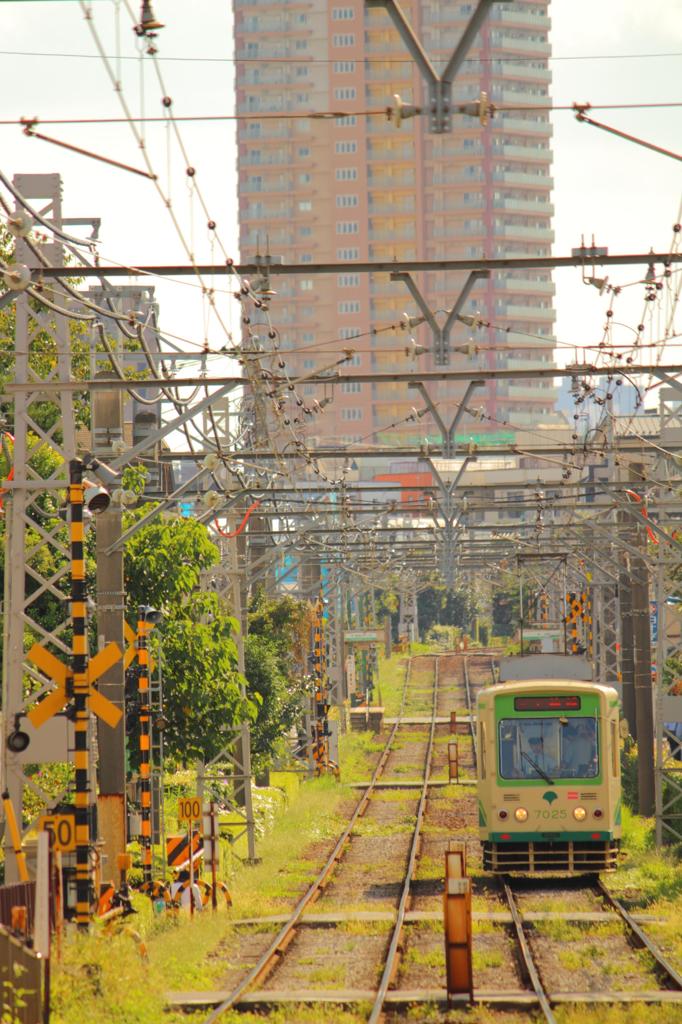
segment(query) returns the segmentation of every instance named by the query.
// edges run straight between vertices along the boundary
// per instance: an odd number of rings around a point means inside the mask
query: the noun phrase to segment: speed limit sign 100
[[[201,820],[203,816],[202,801],[197,797],[191,798],[180,798],[178,805],[178,820],[190,822]]]
[[[43,815],[39,820],[39,828],[48,832],[50,839],[50,847],[56,852],[70,852],[76,849],[75,830],[75,816],[70,814]]]

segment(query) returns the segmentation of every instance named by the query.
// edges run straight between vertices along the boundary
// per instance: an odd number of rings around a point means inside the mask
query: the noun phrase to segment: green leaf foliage
[[[288,596],[269,598],[261,588],[254,593],[249,609],[248,634],[245,643],[245,667],[249,695],[259,700],[257,716],[252,731],[252,753],[256,769],[261,770],[271,763],[273,753],[280,747],[282,739],[299,719],[307,694],[305,678],[311,626],[311,606],[307,603]]]
[[[178,519],[161,515],[142,528],[126,543],[124,569],[126,590],[129,606],[134,610],[140,605],[150,605],[173,615],[175,606],[181,605],[186,596],[199,587],[201,572],[219,561],[219,552],[211,540],[205,526],[191,519]]]
[[[286,735],[299,718],[305,696],[303,677],[295,672],[287,672],[278,640],[251,633],[245,640],[245,665],[249,696],[259,698],[257,714],[252,728],[252,756],[256,769],[260,770],[270,764],[272,754],[282,737]]]
[[[215,757],[232,737],[230,730],[237,723],[254,717],[256,709],[253,702],[241,694],[245,683],[237,669],[236,622],[224,612],[216,594],[191,594],[179,613],[166,618],[162,628],[162,642],[164,673],[164,713],[169,722],[164,736],[167,752],[185,766],[198,758],[205,760]]]

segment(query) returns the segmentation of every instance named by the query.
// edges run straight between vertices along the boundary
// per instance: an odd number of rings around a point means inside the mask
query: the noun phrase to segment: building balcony
[[[499,279],[496,278],[494,284],[495,289],[502,289],[531,294],[536,293],[548,294],[555,295],[555,286],[553,281],[549,280],[540,281],[526,280],[516,277],[515,278]]]
[[[371,195],[368,210],[370,216],[377,216],[384,215],[401,218],[406,217],[413,217],[415,212],[415,201],[414,196],[402,195],[396,201],[382,202],[373,202]]]
[[[510,185],[531,186],[535,188],[540,188],[550,190],[554,187],[554,179],[548,175],[534,174],[526,172],[506,171],[495,171],[492,176],[494,181],[498,181]]]
[[[503,79],[525,81],[539,81],[548,83],[552,81],[552,71],[548,68],[540,68],[522,65],[514,62],[505,62],[503,58],[500,75]]]
[[[531,28],[537,31],[548,31],[551,26],[551,20],[548,16],[536,14],[524,13],[520,11],[510,10],[497,10],[493,7],[490,16],[491,24],[502,23],[510,26],[527,27]]]
[[[407,143],[398,146],[393,145],[389,148],[377,143],[373,143],[370,139],[367,150],[368,161],[382,163],[387,161],[398,160],[414,160],[414,146]]]
[[[502,30],[497,29],[493,29],[491,34],[492,38],[492,45],[495,51],[499,49],[506,52],[506,57],[511,53],[518,53],[522,55],[526,54],[536,56],[538,55],[550,57],[551,53],[551,45],[546,41],[538,42],[527,39],[517,39]]]
[[[493,158],[519,158],[526,162],[538,162],[550,165],[552,161],[552,152],[549,147],[504,145],[495,145],[492,150]]]
[[[495,309],[495,320],[503,319],[506,321],[520,321],[525,322],[538,320],[546,322],[553,322],[555,318],[555,313],[553,308],[545,308],[537,306],[515,305],[508,305]]]
[[[381,187],[389,188],[414,187],[415,183],[415,170],[406,170],[399,173],[391,174],[372,173],[368,180],[368,185],[370,189]]]
[[[493,199],[493,208],[522,213],[539,214],[550,216],[554,215],[554,206],[551,202],[543,201],[524,200],[509,198]],[[467,209],[476,209],[475,204],[467,205]]]
[[[496,117],[497,124],[502,127],[507,131],[522,135],[550,137],[553,135],[553,127],[551,123],[548,119],[536,120],[510,116],[504,116],[504,112],[500,112]]]
[[[520,90],[516,91],[502,88],[500,91],[494,91],[493,96],[493,102],[511,107],[522,106],[531,108],[535,106],[542,107],[546,107],[551,101],[549,95],[540,95],[524,90]]]
[[[550,228],[542,228],[517,225],[494,226],[493,233],[495,237],[502,237],[534,240],[545,242],[550,242],[554,241],[554,231]]]

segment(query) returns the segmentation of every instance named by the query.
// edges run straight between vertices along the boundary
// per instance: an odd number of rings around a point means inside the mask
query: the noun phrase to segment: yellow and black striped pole
[[[141,787],[141,836],[143,881],[151,883],[152,879],[151,789],[151,730],[149,686],[149,661],[147,643],[149,625],[146,619],[147,608],[141,605],[138,611],[137,636],[139,720],[140,783]]]
[[[83,511],[84,503],[83,463],[75,458],[70,463],[69,496],[70,520],[72,652],[72,682],[74,705],[74,733],[76,876],[76,924],[81,931],[89,927],[92,908],[92,881],[90,867],[90,856],[94,838],[92,832],[90,763],[88,737],[90,714],[89,702],[88,655],[86,612]]]
[[[21,835],[12,803],[9,792],[7,790],[2,793],[2,801],[4,809],[6,823],[21,882],[28,882],[30,879],[26,861],[26,856],[22,848]]]
[[[329,769],[329,742],[328,713],[329,709],[326,682],[326,662],[324,646],[324,606],[322,594],[319,595],[315,610],[313,656],[315,696],[315,711],[313,729],[313,756],[316,774],[320,775]]]
[[[578,622],[582,609],[581,600],[575,593],[571,592],[566,594],[566,600],[568,609],[565,621],[570,627],[571,649],[571,654],[577,654],[579,651],[578,638]]]

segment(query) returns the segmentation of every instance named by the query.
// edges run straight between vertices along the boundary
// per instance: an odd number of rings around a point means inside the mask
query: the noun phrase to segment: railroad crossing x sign
[[[124,669],[128,669],[137,655],[137,635],[130,625],[124,620],[124,637],[128,644],[123,657]],[[149,673],[153,673],[156,663],[150,653],[148,661]],[[155,624],[151,623],[144,624],[149,634],[153,629]]]
[[[34,727],[38,728],[62,709],[70,698],[67,687],[72,677],[71,669],[39,644],[34,644],[27,654],[27,658],[56,683],[55,689],[42,699],[39,704],[30,711],[27,716]],[[87,674],[91,710],[108,725],[115,728],[122,716],[122,710],[93,687],[94,682],[122,657],[121,651],[115,643],[110,643],[93,657],[89,659]]]

